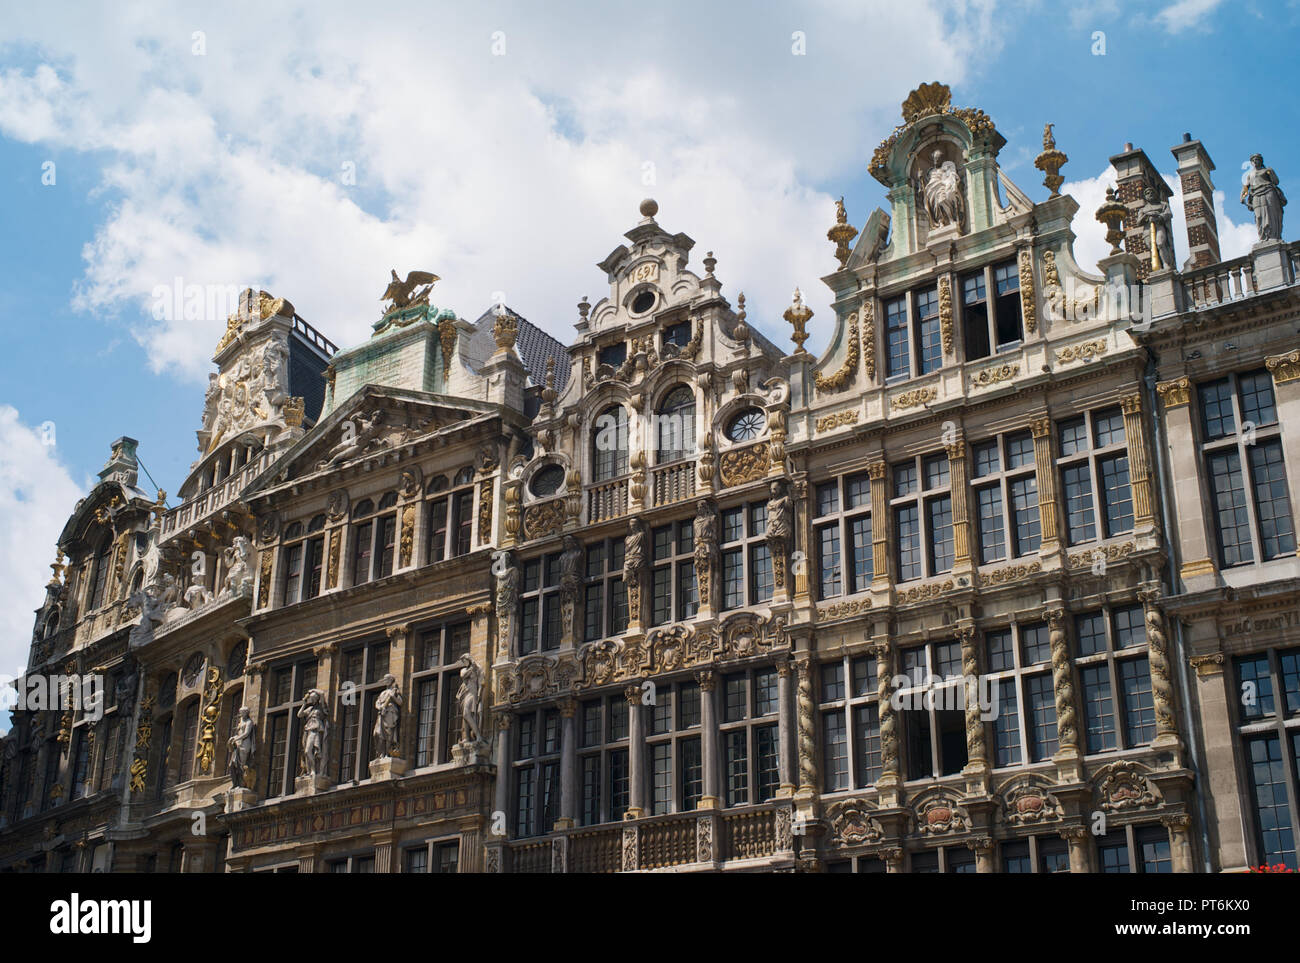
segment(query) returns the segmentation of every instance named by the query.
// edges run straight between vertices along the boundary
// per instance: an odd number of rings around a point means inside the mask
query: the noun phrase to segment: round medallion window
[[[544,497],[555,494],[564,485],[565,471],[561,465],[549,465],[536,472],[532,478],[529,486],[532,494],[537,497]]]
[[[742,411],[732,419],[727,428],[727,437],[733,441],[739,442],[750,441],[758,437],[764,430],[766,423],[765,414],[760,408],[752,407]]]
[[[651,289],[645,289],[635,296],[631,304],[630,309],[633,314],[643,314],[652,309],[656,301],[656,293]]]

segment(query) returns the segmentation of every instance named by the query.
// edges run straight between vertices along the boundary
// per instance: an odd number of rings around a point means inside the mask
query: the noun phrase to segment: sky
[[[657,198],[661,226],[696,239],[694,264],[712,250],[726,297],[745,291],[749,321],[779,344],[789,335],[781,316],[797,284],[814,310],[809,350],[825,350],[830,332],[829,292],[818,279],[836,266],[826,234],[841,194],[857,228],[887,198],[866,167],[874,148],[900,120],[899,104],[922,81],[949,83],[955,105],[983,108],[1008,141],[999,160],[1008,177],[1037,201],[1048,195],[1033,164],[1047,121],[1068,157],[1065,191],[1078,199],[1076,258],[1088,269],[1107,251],[1093,215],[1112,176],[1107,160],[1128,142],[1143,148],[1176,189],[1170,148],[1189,131],[1213,156],[1224,258],[1245,253],[1255,235],[1238,197],[1242,164],[1258,150],[1287,187],[1300,183],[1300,136],[1293,90],[1300,0],[956,0],[682,3],[281,3],[59,5],[0,1],[0,486],[0,674],[23,666],[59,531],[121,434],[140,440],[141,487],[176,492],[194,458],[204,389],[227,309],[199,318],[171,311],[161,292],[197,284],[205,292],[252,286],[289,299],[303,317],[343,348],[367,337],[391,268],[437,272],[433,301],[471,320],[499,298],[567,344],[581,299],[605,294],[597,263],[624,240],[644,196]],[[1187,254],[1179,198],[1174,198],[1177,256]]]

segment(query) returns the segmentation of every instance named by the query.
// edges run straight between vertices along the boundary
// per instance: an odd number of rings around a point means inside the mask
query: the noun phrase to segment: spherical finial
[[[652,218],[657,214],[659,208],[657,202],[651,198],[647,198],[641,202],[639,209],[643,217]]]

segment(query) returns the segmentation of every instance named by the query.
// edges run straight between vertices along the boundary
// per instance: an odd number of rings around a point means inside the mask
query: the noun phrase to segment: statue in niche
[[[376,721],[372,732],[376,749],[376,759],[388,759],[398,750],[398,729],[403,699],[397,682],[393,674],[386,674],[381,681],[384,687],[376,698],[375,705]]]
[[[924,180],[923,197],[931,229],[955,224],[960,230],[965,220],[965,210],[960,175],[954,162],[944,161],[942,151],[937,148],[931,156],[932,166]]]
[[[1172,269],[1174,265],[1174,252],[1171,237],[1172,214],[1170,206],[1167,201],[1161,199],[1154,187],[1147,187],[1143,193],[1144,204],[1136,214],[1136,223],[1148,232],[1150,248],[1154,255],[1151,266],[1153,270],[1165,270]]]
[[[563,541],[564,549],[560,559],[561,571],[560,584],[561,588],[562,620],[562,630],[564,638],[572,638],[573,634],[576,610],[579,604],[582,588],[582,569],[583,551],[581,543],[572,535],[565,535]]]
[[[1240,201],[1254,213],[1258,237],[1260,242],[1281,240],[1282,234],[1283,208],[1287,201],[1279,185],[1279,181],[1273,169],[1264,166],[1262,155],[1257,153],[1250,157],[1251,166],[1244,175]]]
[[[298,717],[304,720],[301,744],[302,770],[305,775],[312,777],[323,776],[326,764],[326,751],[329,722],[325,706],[326,701],[324,693],[319,689],[312,689],[305,695],[303,704],[298,712]]]
[[[250,708],[244,706],[239,709],[238,720],[235,726],[234,733],[228,741],[229,756],[228,767],[228,774],[231,780],[232,789],[246,788],[246,780],[253,763],[257,737],[256,725],[251,718]]]
[[[456,696],[461,715],[461,745],[477,745],[482,742],[481,727],[481,700],[482,674],[476,663],[467,655],[463,655],[460,660],[461,668],[459,675],[460,681]]]

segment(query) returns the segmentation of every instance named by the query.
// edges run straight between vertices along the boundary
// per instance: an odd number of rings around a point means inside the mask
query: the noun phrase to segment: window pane
[[[1089,466],[1085,463],[1063,468],[1061,472],[1066,505],[1067,528],[1070,545],[1096,539],[1096,533]]]
[[[977,517],[980,559],[981,564],[1005,559],[1005,530],[1000,486],[994,485],[977,490],[976,495],[978,513]]]
[[[1014,669],[1014,657],[1011,630],[1003,630],[987,633],[986,638],[988,661],[988,669],[992,672]]]
[[[1028,708],[1027,720],[1032,751],[1033,761],[1042,761],[1049,758],[1059,749],[1056,721],[1056,711],[1051,677],[1048,673],[1027,678],[1025,685]]]
[[[1105,622],[1101,612],[1076,615],[1075,620],[1075,631],[1079,656],[1093,655],[1106,650]]]
[[[1259,844],[1266,864],[1283,863],[1293,869],[1297,868],[1294,834],[1287,798],[1287,778],[1280,739],[1275,735],[1247,739],[1246,745],[1251,771]],[[1293,749],[1300,749],[1296,744],[1293,736]]]
[[[1239,376],[1239,387],[1243,422],[1248,422],[1255,426],[1274,424],[1278,421],[1274,397],[1272,376],[1266,371],[1262,371]]]
[[[1029,843],[1025,842],[1011,842],[1003,843],[1001,847],[1002,864],[1003,872],[1010,873],[1028,873],[1032,872]]]
[[[918,347],[919,373],[924,374],[939,368],[942,363],[942,347],[940,337],[940,325],[938,313],[938,297],[937,290],[926,290],[916,294],[916,304],[918,327],[917,333]]]
[[[1255,444],[1248,449],[1257,513],[1262,556],[1265,560],[1294,552],[1296,547],[1282,447],[1279,439]]]
[[[1275,705],[1273,690],[1267,655],[1251,656],[1236,659],[1239,689],[1238,693],[1243,721],[1250,721],[1274,715]]]
[[[1148,659],[1143,657],[1122,660],[1118,665],[1120,684],[1124,700],[1125,728],[1125,741],[1127,747],[1148,744],[1154,739],[1156,730],[1155,712]]]
[[[850,520],[849,527],[852,549],[851,591],[855,593],[867,590],[873,577],[872,525],[870,516],[860,516]]]
[[[882,772],[881,743],[877,705],[872,703],[855,707],[854,712],[855,764],[858,788],[863,788],[875,783],[880,777]]]
[[[1135,830],[1135,842],[1137,850],[1139,868],[1141,873],[1172,873],[1172,863],[1168,833],[1163,827],[1143,827]]]
[[[1000,461],[997,440],[993,440],[972,446],[973,458],[973,477],[978,478],[998,472],[1000,468]]]
[[[1117,748],[1114,709],[1108,667],[1104,664],[1080,668],[1080,680],[1083,692],[1087,752],[1094,753]]]
[[[1097,460],[1102,494],[1106,536],[1113,536],[1120,533],[1132,531],[1134,520],[1128,458],[1126,454]]]
[[[910,360],[907,327],[907,306],[905,296],[888,301],[885,306],[886,336],[886,377],[910,374]]]
[[[931,557],[931,575],[950,571],[954,562],[954,544],[951,496],[942,496],[928,501],[927,508],[929,517]]]
[[[1050,661],[1050,643],[1048,626],[1044,623],[1022,627],[1021,632],[1024,665],[1033,665]]]
[[[1117,609],[1113,612],[1113,622],[1115,637],[1115,647],[1119,649],[1142,644],[1146,642],[1145,628],[1142,606],[1125,606]]]
[[[1198,392],[1204,437],[1208,440],[1226,437],[1236,432],[1235,418],[1232,406],[1232,393],[1229,379],[1226,378],[1198,386]]]
[[[1089,447],[1085,418],[1081,416],[1060,422],[1058,426],[1059,452],[1060,458],[1087,451]]]
[[[897,539],[897,559],[899,575],[899,582],[922,577],[922,569],[920,547],[920,530],[917,506],[913,505],[899,507],[895,511],[895,531]]]
[[[817,529],[817,539],[819,546],[819,599],[826,599],[840,595],[842,591],[840,564],[840,546],[839,525],[836,523]]]
[[[1031,475],[1012,480],[1009,486],[1014,528],[1014,555],[1021,556],[1038,551],[1041,541],[1041,533],[1036,476]]]
[[[1020,748],[1019,721],[1019,710],[1015,679],[1003,679],[998,682],[998,699],[997,714],[994,719],[995,765],[1001,767],[1019,764],[1022,760]]]
[[[825,792],[833,792],[849,788],[848,747],[845,713],[841,708],[824,712],[822,716],[825,766]]]

